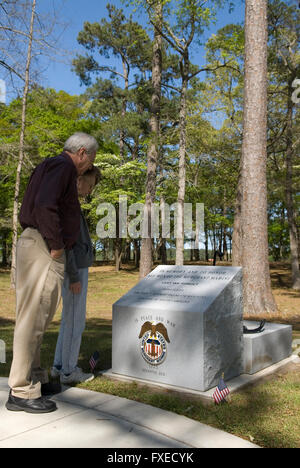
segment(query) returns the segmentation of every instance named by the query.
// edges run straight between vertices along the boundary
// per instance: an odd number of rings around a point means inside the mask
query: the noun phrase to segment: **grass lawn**
[[[230,403],[218,406],[202,404],[196,397],[183,397],[170,391],[154,389],[141,385],[113,381],[103,377],[99,377],[89,384],[83,384],[79,387],[112,394],[139,401],[184,415],[249,440],[263,447],[292,448],[300,448],[300,365],[290,364],[285,370],[281,370],[258,385],[246,389],[237,393],[232,394]],[[87,323],[83,338],[79,363],[84,370],[89,371],[88,359],[97,348],[102,356],[97,369],[102,370],[111,368],[111,314],[112,304],[138,282],[138,272],[130,267],[116,274],[112,265],[92,267],[90,272],[87,308]],[[272,287],[279,309],[278,316],[267,319],[283,323],[293,324],[293,338],[300,338],[300,293],[290,290],[290,270],[288,264],[271,264]],[[7,364],[0,364],[0,376],[8,376],[12,357],[12,348],[15,308],[14,292],[10,288],[9,270],[0,270],[0,338],[6,342],[6,356]],[[42,350],[42,361],[44,366],[51,368],[60,321],[61,306],[57,312],[53,321],[45,335]]]

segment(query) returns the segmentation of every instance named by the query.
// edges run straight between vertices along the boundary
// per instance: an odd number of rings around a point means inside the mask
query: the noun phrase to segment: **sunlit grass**
[[[205,405],[195,397],[185,398],[168,391],[150,388],[136,383],[128,383],[113,381],[103,377],[97,378],[92,382],[79,387],[111,394],[145,403],[178,413],[221,429],[251,441],[263,447],[300,447],[300,369],[295,367],[288,372],[274,375],[271,380],[237,393],[232,394],[230,403],[222,405]],[[89,371],[88,361],[93,351],[98,350],[101,356],[97,370],[111,369],[112,304],[137,283],[139,279],[138,271],[131,268],[118,273],[114,271],[114,266],[108,266],[90,268],[88,297],[87,302],[87,323],[82,342],[79,364],[84,370]],[[289,268],[273,266],[271,271],[273,291],[279,308],[279,315],[273,319],[293,325],[293,338],[300,338],[300,293],[289,289]],[[0,339],[5,340],[7,364],[0,364],[0,376],[8,376],[11,364],[15,310],[15,293],[10,287],[9,271],[0,270]],[[59,329],[61,310],[61,305],[44,337],[42,349],[42,363],[47,369],[51,368]]]

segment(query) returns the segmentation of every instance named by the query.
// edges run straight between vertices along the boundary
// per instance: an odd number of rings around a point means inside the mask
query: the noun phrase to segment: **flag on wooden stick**
[[[226,396],[228,396],[230,392],[227,386],[224,381],[224,374],[222,374],[222,376],[214,393],[213,392],[213,397],[216,404],[218,404],[222,402],[222,401],[226,401]]]
[[[93,372],[99,360],[100,356],[99,352],[97,351],[95,351],[92,355],[89,361],[89,364],[92,372]]]

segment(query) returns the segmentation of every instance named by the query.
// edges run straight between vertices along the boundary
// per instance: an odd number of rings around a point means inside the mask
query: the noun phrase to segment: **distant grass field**
[[[159,390],[140,385],[113,381],[103,377],[97,378],[92,382],[79,387],[112,394],[142,402],[181,414],[247,439],[263,447],[289,447],[300,448],[300,365],[291,364],[288,368],[277,373],[257,386],[232,394],[230,403],[218,406],[204,405],[195,397],[184,398],[169,391]],[[89,286],[87,305],[87,323],[83,338],[78,365],[88,372],[88,361],[92,353],[96,350],[100,351],[101,358],[96,370],[110,369],[111,365],[111,346],[112,304],[138,282],[138,272],[130,266],[116,274],[112,265],[94,267],[90,269]],[[300,338],[300,293],[290,290],[290,274],[289,265],[283,264],[271,264],[272,287],[279,309],[278,315],[270,320],[293,324],[293,338]],[[6,342],[7,364],[0,364],[0,376],[8,376],[12,358],[12,349],[15,309],[14,291],[10,289],[9,271],[0,269],[0,338]],[[61,305],[45,335],[42,350],[42,362],[45,367],[51,368],[60,323]]]

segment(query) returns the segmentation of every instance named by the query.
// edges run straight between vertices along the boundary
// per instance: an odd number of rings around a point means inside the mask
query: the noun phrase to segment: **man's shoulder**
[[[75,169],[74,163],[68,154],[64,152],[63,152],[59,154],[59,155],[47,158],[45,161],[48,161],[49,164],[53,164],[58,165],[62,164],[63,165],[69,166]]]
[[[56,156],[45,159],[41,164],[42,165],[46,166],[47,170],[51,170],[56,168],[60,168],[69,172],[76,174],[76,169],[74,164],[71,158],[64,152],[62,152],[62,153]]]

